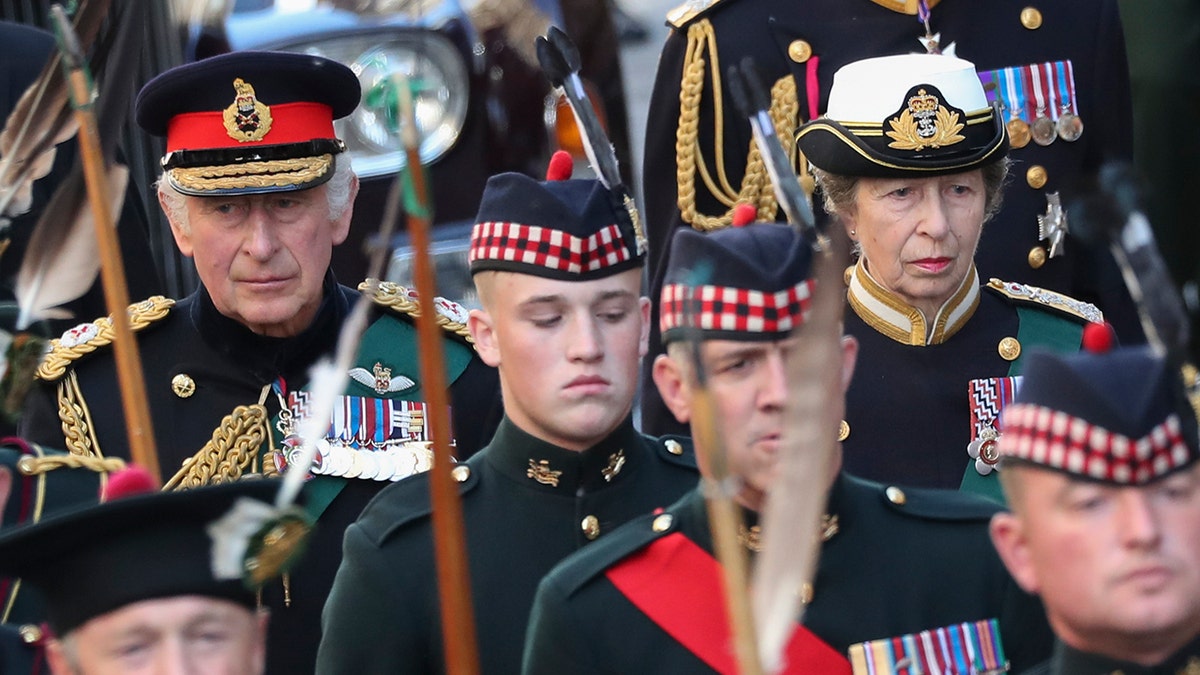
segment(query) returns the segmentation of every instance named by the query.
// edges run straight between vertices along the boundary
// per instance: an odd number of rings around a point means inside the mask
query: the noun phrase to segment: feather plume
[[[15,293],[20,310],[17,327],[23,329],[35,321],[47,318],[70,318],[69,313],[55,308],[80,296],[92,286],[100,268],[92,211],[88,202],[81,167],[77,164],[58,188],[40,215],[18,272]],[[111,27],[95,46],[93,60],[101,84],[94,106],[102,152],[106,162],[110,201],[108,205],[115,223],[118,219],[128,184],[128,170],[114,162],[120,131],[128,115],[128,102],[133,95],[134,80],[125,74],[138,71],[142,52],[137,33],[144,24],[145,2],[122,3]],[[77,129],[77,123],[63,127],[63,131]],[[52,157],[54,147],[44,154]]]
[[[781,662],[784,649],[802,613],[802,590],[815,574],[821,543],[821,522],[838,453],[836,434],[842,411],[841,364],[841,333],[844,296],[841,275],[849,259],[849,245],[842,227],[831,227],[829,250],[815,254],[816,289],[811,313],[798,331],[798,343],[789,359],[787,408],[778,471],[762,517],[763,551],[757,558],[752,598],[761,661],[766,672],[781,672],[786,665]]]
[[[0,132],[0,215],[17,216],[30,208],[32,183],[46,174],[52,167],[56,145],[74,136],[78,128],[68,104],[65,76],[62,71],[59,55],[56,51],[48,60],[38,78],[24,93]],[[76,14],[74,25],[83,49],[90,49],[108,13],[111,0],[83,0]]]

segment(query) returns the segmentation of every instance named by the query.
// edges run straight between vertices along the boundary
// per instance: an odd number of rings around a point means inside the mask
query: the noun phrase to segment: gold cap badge
[[[236,94],[233,103],[223,111],[224,126],[229,136],[240,142],[252,142],[262,140],[270,130],[273,122],[269,107],[256,99],[254,87],[240,78],[236,78],[233,83]]]

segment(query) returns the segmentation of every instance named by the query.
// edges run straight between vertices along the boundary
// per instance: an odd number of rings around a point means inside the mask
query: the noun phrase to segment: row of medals
[[[359,449],[321,439],[317,442],[321,468],[313,470],[314,474],[375,481],[396,481],[413,474],[427,471],[432,467],[433,455],[430,442],[410,441],[398,445],[387,445],[385,449]],[[298,448],[292,452],[298,453]]]
[[[1013,116],[1006,124],[1011,146],[1016,149],[1025,147],[1031,140],[1041,146],[1049,146],[1058,138],[1068,142],[1073,142],[1079,139],[1083,132],[1083,122],[1079,116],[1065,110],[1056,121],[1046,116],[1042,110],[1032,124],[1026,122],[1019,117]]]

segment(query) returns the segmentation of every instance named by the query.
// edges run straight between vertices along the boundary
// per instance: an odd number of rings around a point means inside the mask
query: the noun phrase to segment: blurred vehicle
[[[601,73],[602,86],[592,85],[607,109],[601,111],[628,166],[628,145],[616,42],[607,0],[479,0],[468,3],[457,0],[236,0],[215,18],[203,19],[187,38],[192,59],[228,50],[276,50],[313,53],[350,65],[360,78],[364,99],[355,113],[335,123],[361,184],[349,240],[334,251],[333,269],[344,283],[354,283],[365,275],[364,243],[378,230],[391,183],[406,163],[388,92],[394,74],[402,73],[413,82],[421,158],[427,169],[434,213],[435,252],[440,295],[471,303],[473,290],[466,268],[466,251],[471,225],[487,177],[499,172],[516,171],[538,176],[543,173],[550,154],[576,134],[569,110],[560,107],[536,61],[533,39],[551,23],[560,24],[580,42],[584,74]],[[388,278],[407,282],[409,257],[403,234]],[[580,7],[587,4],[599,9],[584,17]],[[582,150],[567,147],[580,158]]]

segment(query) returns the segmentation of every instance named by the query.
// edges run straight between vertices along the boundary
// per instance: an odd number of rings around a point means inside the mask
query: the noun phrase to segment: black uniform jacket
[[[691,160],[677,162],[677,145],[719,183],[715,139],[720,128],[726,180],[736,196],[746,170],[751,131],[747,120],[739,115],[726,85],[721,88],[723,100],[714,101],[713,68],[722,79],[726,69],[748,55],[755,60],[767,87],[788,76],[774,103],[794,121],[778,135],[788,139],[798,125],[825,112],[834,72],[846,63],[870,57],[925,51],[917,39],[926,33],[916,16],[891,9],[907,3],[896,0],[717,0],[702,11],[677,11],[668,16],[672,28],[662,52],[648,116],[643,176],[644,220],[649,240],[653,298],[658,296],[670,254],[668,245],[675,227],[693,226],[682,219],[678,202],[680,177],[694,176],[696,212],[719,217],[731,207],[712,196],[699,169],[691,170]],[[1025,0],[942,0],[931,4],[930,25],[945,47],[954,42],[957,56],[974,62],[980,72],[1069,59],[1073,67],[1077,105],[1085,131],[1075,143],[1059,139],[1044,147],[1034,142],[1011,152],[1012,170],[1000,212],[984,227],[977,260],[982,279],[994,277],[1054,290],[1098,305],[1126,344],[1139,340],[1141,332],[1134,309],[1110,255],[1068,235],[1063,256],[1048,259],[1036,270],[1029,265],[1030,250],[1041,245],[1037,216],[1046,213],[1049,193],[1069,190],[1079,175],[1095,171],[1106,159],[1130,157],[1132,145],[1130,90],[1123,37],[1116,0],[1055,0],[1033,4]],[[647,385],[643,401],[643,428],[649,433],[681,433],[653,387]],[[704,82],[683,87],[684,65],[690,53],[703,58],[691,62]],[[658,351],[658,313],[654,315],[651,353]],[[695,109],[695,120],[681,122],[681,105]],[[1037,10],[1036,21],[1021,16],[1027,6]],[[650,383],[648,366],[642,382]]]
[[[1028,675],[1116,675],[1120,673],[1124,675],[1193,675],[1200,672],[1200,636],[1199,636],[1165,661],[1155,666],[1145,666],[1129,662],[1079,651],[1059,642],[1055,643],[1053,655],[1050,660],[1028,671]]]
[[[1066,353],[1078,351],[1086,315],[1097,319],[1096,308],[1033,288],[995,282],[963,288],[969,293],[957,295],[940,310],[946,323],[925,318],[936,326],[928,338],[922,326],[900,318],[904,315],[919,317],[916,311],[874,283],[859,264],[850,275],[849,305],[845,315],[845,332],[859,340],[858,360],[846,399],[846,418],[850,431],[843,443],[846,470],[869,479],[925,487],[972,489],[999,500],[1000,490],[994,474],[980,476],[966,449],[972,437],[970,380],[1019,375],[1021,356],[1036,347]],[[1017,293],[1005,294],[1012,287]]]
[[[991,618],[999,619],[1004,649],[1016,671],[1047,658],[1052,639],[1039,602],[1016,587],[992,548],[987,530],[995,505],[963,493],[895,488],[864,481],[843,473],[835,481],[829,501],[829,514],[838,516],[838,531],[823,544],[812,599],[804,614],[805,627],[843,656],[854,644]],[[703,495],[696,489],[668,509],[669,527],[654,514],[634,520],[600,545],[571,556],[549,574],[538,589],[526,642],[523,673],[529,674],[650,673],[706,673],[714,671],[635,607],[606,576],[606,571],[662,537],[678,532],[713,554]],[[691,570],[666,564],[646,574],[668,586],[671,579],[688,579]],[[728,635],[711,635],[710,640],[732,640]],[[720,589],[696,589],[696,593],[720,593]]]
[[[264,398],[264,388],[282,380],[288,391],[300,388],[307,381],[309,368],[319,357],[332,354],[341,325],[360,293],[335,283],[331,274],[326,283],[325,297],[312,325],[296,337],[283,339],[262,337],[217,312],[204,289],[180,301],[137,333],[160,464],[166,481],[215,435],[237,435],[246,431],[230,425],[217,434],[218,425],[238,407],[253,405]],[[340,561],[342,533],[388,481],[348,480],[322,513],[303,559],[284,582],[271,582],[262,593],[270,610],[267,672],[285,674],[312,672],[320,633],[320,613]],[[65,436],[59,418],[56,386],[74,377],[94,425],[89,428],[101,452],[128,458],[125,430],[113,355],[110,348],[74,359],[58,381],[41,383],[40,396],[31,401],[23,423],[30,438],[62,447]],[[498,381],[494,370],[474,358],[450,388],[459,452],[470,453],[484,443],[495,424],[494,409],[498,408]],[[272,446],[279,447],[281,438],[273,422],[280,408],[277,395],[269,389],[263,402],[270,414]],[[194,391],[185,397],[173,390],[173,379],[184,374],[194,383]],[[413,354],[416,344],[388,345],[398,353]],[[252,441],[254,450],[267,441],[259,438]],[[321,475],[316,481],[338,481]],[[261,461],[249,468],[261,471]]]
[[[669,504],[696,485],[697,475],[692,451],[673,439],[661,441],[640,435],[628,420],[600,443],[582,452],[569,451],[531,437],[505,418],[489,446],[456,469],[460,487],[480,665],[483,673],[509,674],[518,672],[528,614],[538,582],[558,561],[634,517]],[[445,673],[430,514],[430,492],[427,474],[405,479],[381,493],[346,532],[343,560],[323,616],[324,633],[318,660],[318,674]]]

